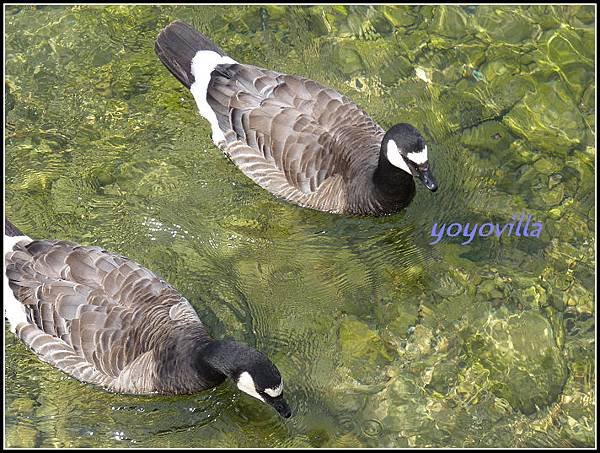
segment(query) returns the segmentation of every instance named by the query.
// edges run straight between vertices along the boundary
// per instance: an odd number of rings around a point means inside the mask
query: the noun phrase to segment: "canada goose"
[[[250,178],[275,195],[302,206],[336,213],[384,215],[396,212],[409,204],[415,193],[413,176],[419,178],[429,190],[435,191],[437,186],[430,169],[425,142],[418,131],[409,124],[397,124],[386,132],[355,104],[341,94],[314,81],[302,77],[284,74],[250,65],[238,63],[202,34],[184,22],[174,21],[161,31],[156,41],[155,50],[161,61],[177,79],[191,91],[202,116],[210,122],[213,142]]]
[[[240,390],[270,405],[283,417],[290,417],[291,412],[283,396],[283,381],[277,368],[263,353],[238,342],[212,339],[189,302],[170,285],[134,261],[108,252],[98,247],[84,246],[65,241],[31,240],[5,219],[5,258],[4,293],[5,315],[12,331],[41,359],[82,382],[96,384],[112,392],[138,394],[189,394],[217,386],[227,378],[234,380]]]

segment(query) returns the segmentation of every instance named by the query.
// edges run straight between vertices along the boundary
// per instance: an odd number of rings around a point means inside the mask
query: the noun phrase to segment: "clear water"
[[[5,151],[6,211],[15,224],[31,237],[64,239],[101,246],[136,260],[168,280],[190,300],[215,336],[240,339],[267,353],[282,371],[294,417],[286,421],[230,384],[197,395],[172,397],[138,397],[111,394],[73,380],[38,360],[6,330],[5,446],[42,447],[475,446],[590,446],[594,444],[595,101],[595,8],[591,6],[481,6],[314,6],[310,7],[140,6],[6,7]],[[210,36],[237,60],[312,78],[337,89],[365,108],[384,128],[406,120],[423,132],[440,189],[432,194],[420,185],[414,202],[402,213],[384,218],[344,217],[303,209],[278,200],[249,180],[211,144],[208,123],[198,116],[191,96],[157,60],[152,46],[160,29],[176,18],[188,21]],[[506,222],[523,211],[544,225],[540,238],[478,236],[470,245],[452,237],[430,246],[433,223]]]

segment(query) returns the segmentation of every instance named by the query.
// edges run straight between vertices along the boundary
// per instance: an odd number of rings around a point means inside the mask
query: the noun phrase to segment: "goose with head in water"
[[[189,302],[170,285],[134,261],[93,246],[83,246],[64,241],[32,240],[5,220],[5,259],[4,296],[5,316],[12,332],[28,346],[39,358],[80,381],[100,386],[112,392],[135,394],[190,394],[217,386],[229,378],[244,392],[271,406],[283,417],[289,417],[291,412],[283,396],[283,382],[279,371],[266,355],[242,343],[212,339]]]
[[[420,133],[408,123],[398,124],[385,131],[354,103],[334,90],[308,79],[236,62],[200,32],[183,22],[174,21],[160,32],[154,47],[159,59],[179,81],[191,91],[200,113],[211,125],[213,141],[245,174],[274,195],[301,206],[336,213],[366,215],[384,215],[394,213],[407,206],[415,195],[414,178],[418,178],[429,190],[436,191],[437,184],[431,172],[426,144]]]

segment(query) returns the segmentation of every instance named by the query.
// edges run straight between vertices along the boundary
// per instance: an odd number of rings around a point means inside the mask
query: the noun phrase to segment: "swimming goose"
[[[162,62],[177,79],[191,91],[200,113],[211,125],[213,142],[250,178],[273,194],[301,206],[336,213],[368,215],[384,215],[394,213],[407,206],[415,195],[414,177],[418,177],[429,190],[436,191],[437,184],[431,173],[425,141],[415,128],[405,123],[395,125],[386,132],[355,104],[341,94],[314,81],[236,62],[205,36],[184,22],[174,21],[160,32],[155,45],[155,51]]]
[[[5,316],[9,322],[11,331],[27,345],[39,358],[82,382],[95,384],[113,392],[137,394],[189,394],[217,386],[227,378],[234,380],[240,390],[270,405],[284,418],[292,414],[283,396],[283,383],[279,371],[263,353],[238,342],[212,339],[190,303],[170,285],[134,261],[93,246],[82,246],[67,241],[31,240],[5,219],[5,259],[4,292]]]

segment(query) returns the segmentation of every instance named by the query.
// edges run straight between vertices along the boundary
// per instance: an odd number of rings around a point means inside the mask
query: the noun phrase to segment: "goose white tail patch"
[[[412,176],[410,169],[404,160],[394,140],[389,140],[387,146],[387,157],[389,162],[394,166],[403,170]]]
[[[237,382],[237,386],[240,390],[249,395],[260,400],[261,401],[265,402],[264,398],[257,392],[252,376],[247,372],[242,372]]]
[[[281,395],[283,390],[283,379],[280,384],[275,388],[272,389],[270,388],[265,389],[265,393],[272,397],[277,397]]]
[[[207,91],[212,73],[218,64],[234,64],[238,62],[227,56],[222,56],[213,51],[203,50],[197,52],[191,63],[191,71],[194,77],[194,83],[190,86],[190,90],[197,104],[200,113],[211,125],[213,142],[217,145],[225,139],[223,133],[219,128],[216,116],[214,112],[210,107],[207,101]]]
[[[10,326],[10,331],[15,333],[17,326],[21,323],[28,322],[25,309],[22,303],[17,300],[9,286],[6,274],[6,262],[4,262],[3,273],[4,310],[5,318],[8,319]],[[5,256],[12,253],[15,245],[22,241],[31,242],[30,238],[26,236],[16,236],[14,237],[4,236],[4,250]]]
[[[422,164],[426,162],[427,162],[428,158],[427,151],[427,146],[423,146],[425,147],[419,152],[415,153],[407,153],[407,158],[416,164]]]

